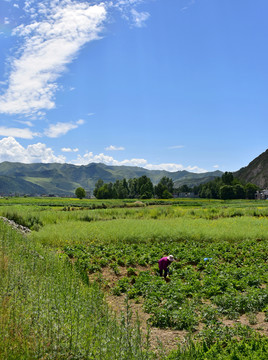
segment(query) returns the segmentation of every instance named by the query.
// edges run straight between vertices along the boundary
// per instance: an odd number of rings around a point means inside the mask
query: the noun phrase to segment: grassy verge
[[[0,222],[1,241],[0,248],[0,359],[6,360],[35,359],[149,359],[150,355],[144,346],[139,329],[130,327],[129,316],[123,316],[119,322],[107,307],[102,293],[96,284],[89,286],[85,284],[73,269],[71,265],[57,255],[44,249],[18,234]]]

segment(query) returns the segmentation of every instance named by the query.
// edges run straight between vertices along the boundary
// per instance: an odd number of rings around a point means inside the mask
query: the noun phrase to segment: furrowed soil
[[[102,269],[102,286],[106,295],[106,300],[110,307],[118,316],[126,314],[128,305],[131,315],[131,322],[134,324],[137,319],[139,320],[141,329],[145,336],[148,332],[149,327],[150,339],[150,348],[161,356],[160,352],[166,353],[173,349],[177,349],[178,343],[184,343],[189,333],[185,330],[161,329],[149,325],[150,314],[144,312],[142,298],[136,299],[127,299],[125,294],[118,296],[112,294],[112,290],[120,278],[127,276],[127,269],[124,267],[119,267],[119,274],[115,274],[112,268],[106,267]],[[242,315],[236,320],[222,319],[223,325],[231,327],[237,324],[246,325],[264,335],[268,337],[268,323],[265,319],[265,313],[261,312],[254,314],[254,319],[252,319],[247,315]],[[89,275],[90,282],[99,281],[99,276],[97,273]],[[136,266],[137,272],[141,271],[152,270],[148,267],[144,266]],[[204,324],[200,323],[195,333],[198,333],[204,326]]]
[[[128,299],[128,305],[131,312],[131,320],[133,325],[138,318],[141,328],[144,335],[146,335],[149,327],[150,339],[150,346],[152,350],[157,352],[160,351],[166,352],[177,348],[178,342],[184,342],[185,338],[187,335],[187,331],[183,330],[162,329],[150,326],[148,322],[150,314],[144,312],[143,309],[142,298],[138,304],[136,300]],[[118,296],[112,295],[111,291],[119,279],[127,275],[127,271],[125,267],[120,267],[120,274],[117,276],[111,268],[103,268],[102,273],[104,281],[104,288],[106,295],[106,301],[114,312],[119,316],[126,313],[127,304],[125,295]],[[137,266],[134,268],[140,271],[150,270],[150,268],[143,266]],[[97,274],[90,274],[89,278],[91,282],[97,281]]]

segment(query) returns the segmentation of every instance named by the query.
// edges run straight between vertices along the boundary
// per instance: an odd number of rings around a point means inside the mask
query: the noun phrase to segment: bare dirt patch
[[[176,348],[178,344],[178,341],[184,341],[187,331],[181,331],[169,329],[161,329],[154,327],[150,326],[150,343],[152,350],[157,350],[162,349],[162,351],[169,350]],[[128,305],[131,312],[131,319],[133,323],[138,319],[140,323],[140,326],[144,334],[146,334],[148,330],[148,321],[150,317],[150,314],[145,313],[142,308],[143,304],[141,303],[137,303],[132,299],[128,301]],[[114,296],[107,293],[106,298],[107,302],[113,310],[119,315],[127,312],[126,296]]]
[[[239,318],[236,320],[223,320],[224,325],[228,326],[232,326],[235,324],[239,324],[248,326],[266,336],[268,336],[268,323],[265,319],[265,314],[264,312],[260,312],[256,314],[247,314],[243,315]]]
[[[150,339],[150,345],[152,350],[158,352],[161,350],[161,352],[169,351],[176,348],[179,341],[183,342],[188,332],[184,330],[160,329],[149,325],[148,322],[150,314],[144,312],[143,307],[142,299],[139,299],[140,303],[132,299],[128,299],[128,304],[131,315],[131,320],[134,325],[137,319],[139,320],[141,329],[145,336],[148,332],[148,325],[149,327]],[[103,286],[106,291],[106,300],[110,307],[117,315],[126,314],[127,308],[126,299],[126,295],[116,296],[111,294],[111,290],[120,278],[127,276],[127,268],[123,267],[119,267],[119,273],[117,276],[111,268],[106,267],[102,269]],[[136,272],[152,270],[149,267],[141,266],[135,266]],[[89,277],[90,281],[100,281],[97,274],[91,274]]]

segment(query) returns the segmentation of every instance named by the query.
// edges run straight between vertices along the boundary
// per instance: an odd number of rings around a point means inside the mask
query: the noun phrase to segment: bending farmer
[[[161,276],[163,276],[163,272],[164,272],[164,276],[165,280],[168,274],[168,266],[174,261],[174,257],[173,255],[169,255],[169,256],[161,258],[158,262],[159,268],[160,277]]]

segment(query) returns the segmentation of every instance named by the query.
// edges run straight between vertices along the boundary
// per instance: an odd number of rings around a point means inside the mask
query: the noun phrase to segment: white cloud
[[[72,149],[70,148],[62,148],[61,151],[64,152],[77,152],[80,150],[77,148]]]
[[[48,137],[52,138],[56,138],[61,136],[64,135],[71,130],[75,129],[80,125],[84,124],[84,120],[79,120],[75,123],[67,123],[59,122],[55,124],[51,124],[48,129],[45,130],[44,134]]]
[[[107,165],[122,166],[122,165],[127,166],[136,166],[145,168],[149,170],[164,170],[172,172],[186,170],[190,172],[201,173],[207,172],[208,171],[197,166],[190,166],[184,167],[183,165],[179,164],[166,163],[162,164],[149,164],[147,160],[143,159],[126,159],[122,161],[119,161],[110,156],[104,155],[103,153],[95,155],[91,152],[87,152],[82,156],[78,155],[77,159],[72,161],[73,164],[80,165],[86,165],[90,163],[103,163]]]
[[[139,12],[132,8],[131,13],[134,26],[139,27],[139,28],[145,26],[145,23],[150,16],[151,15],[147,12]]]
[[[84,165],[95,162],[96,163],[103,163],[107,165],[113,165],[117,166],[121,165],[136,166],[144,166],[148,162],[144,159],[135,159],[119,161],[110,156],[106,155],[102,153],[100,154],[94,155],[93,152],[88,152],[83,155],[84,156],[78,155],[77,159],[71,162],[77,165]]]
[[[213,168],[217,168],[215,169],[219,168],[219,165],[214,165]]]
[[[200,168],[197,166],[188,166],[186,167],[180,164],[170,163],[165,163],[156,165],[150,164],[145,165],[147,166],[143,166],[147,169],[152,170],[165,170],[171,172],[181,171],[185,170],[190,172],[201,173],[207,172],[207,170]]]
[[[16,8],[19,8],[19,5],[15,3],[15,4],[12,5]]]
[[[4,24],[7,25],[11,22],[10,21],[6,16],[4,19]]]
[[[93,155],[93,152],[86,152],[82,157],[79,153],[75,160],[67,161],[65,156],[61,155],[57,156],[52,149],[47,147],[46,144],[38,143],[30,145],[25,148],[18,142],[12,136],[6,137],[0,140],[0,162],[6,161],[28,163],[34,163],[38,162],[45,163],[71,163],[77,165],[86,165],[90,163],[103,163],[107,165],[122,166],[133,166],[142,167],[151,170],[164,170],[172,172],[186,170],[190,172],[201,173],[207,172],[207,170],[199,168],[198,166],[188,166],[186,167],[180,164],[167,163],[157,164],[150,164],[146,159],[138,158],[127,159],[119,161],[110,156],[108,156],[102,153]],[[76,148],[73,149],[69,148],[62,148],[61,150],[67,153],[76,152],[80,151]]]
[[[105,148],[106,151],[122,151],[126,149],[123,147],[118,147],[111,145],[110,146]]]
[[[12,137],[7,137],[0,140],[0,162],[6,161],[28,163],[34,163],[38,162],[45,163],[49,163],[53,162],[64,163],[67,159],[63,156],[55,156],[53,151],[51,148],[47,148],[45,144],[39,143],[34,144],[29,146],[25,148],[20,144]]]
[[[1,126],[0,129],[0,136],[9,136],[19,138],[28,139],[32,139],[37,136],[41,136],[40,135],[39,133],[32,132],[30,129],[26,128],[23,129],[19,128],[9,128]]]
[[[22,45],[19,50],[17,55],[11,63],[11,71],[8,82],[8,87],[6,91],[0,98],[0,113],[34,115],[41,109],[49,110],[55,107],[54,98],[56,92],[58,88],[57,81],[59,77],[66,69],[67,64],[71,62],[85,43],[94,40],[99,39],[103,23],[106,18],[106,9],[104,3],[96,5],[91,5],[86,2],[82,3],[72,0],[68,0],[56,1],[50,0],[50,1],[39,3],[39,8],[35,9],[30,1],[26,2],[26,9],[32,9],[32,14],[34,19],[31,24],[18,26],[12,34],[23,37]]]

